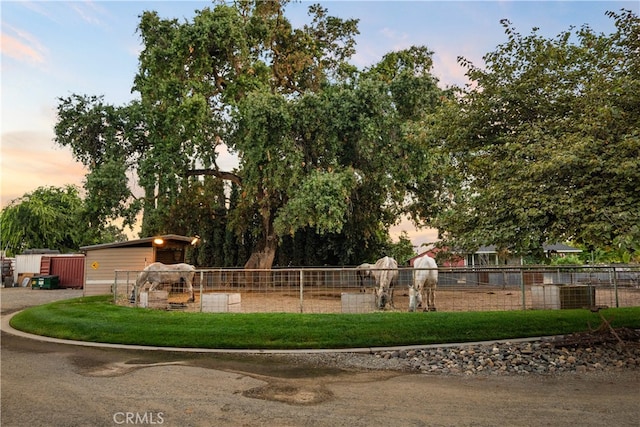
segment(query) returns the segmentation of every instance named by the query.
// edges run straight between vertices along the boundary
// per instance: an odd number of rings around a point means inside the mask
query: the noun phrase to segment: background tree
[[[502,22],[508,40],[494,51],[484,56],[486,67],[480,68],[460,57],[472,83],[461,94],[457,103],[448,104],[433,130],[445,142],[461,185],[451,193],[452,199],[436,224],[454,246],[472,249],[484,244],[494,244],[520,252],[540,253],[545,242],[571,241],[590,247],[606,247],[616,244],[630,244],[640,219],[640,193],[636,190],[640,177],[639,41],[640,21],[632,12],[608,13],[615,21],[617,31],[610,35],[596,34],[586,25],[577,30],[571,29],[551,39],[539,36],[536,29],[528,36],[521,36],[506,20]]]
[[[124,236],[114,227],[93,226],[87,219],[86,211],[78,190],[75,186],[68,185],[62,188],[54,187],[41,187],[13,201],[0,212],[0,216],[2,249],[7,251],[8,257],[21,253],[26,249],[35,248],[46,248],[58,250],[62,253],[78,251],[81,246],[97,243],[107,240],[112,241],[124,240]]]
[[[398,242],[390,242],[389,245],[390,247],[388,253],[392,257],[397,261],[399,266],[409,266],[409,260],[416,255],[411,241],[407,233],[403,231],[399,237]]]
[[[225,247],[225,236],[227,224],[227,210],[226,203],[227,199],[223,181],[210,177],[206,177],[202,181],[192,180],[176,197],[175,202],[169,209],[169,214],[165,223],[168,230],[178,234],[189,236],[200,236],[199,242],[192,251],[192,262],[198,265],[207,266],[227,266]]]
[[[191,23],[162,19],[154,12],[142,13],[139,29],[144,46],[133,88],[142,100],[120,108],[108,108],[94,98],[85,103],[63,103],[61,124],[56,129],[59,143],[72,146],[74,154],[91,165],[96,145],[109,155],[106,160],[116,160],[135,168],[144,194],[142,236],[179,230],[197,230],[192,204],[206,196],[198,182],[204,174],[233,183],[235,201],[224,204],[234,211],[225,226],[225,246],[229,253],[229,227],[234,231],[238,242],[237,262],[243,262],[243,250],[251,250],[248,267],[271,267],[279,243],[306,244],[304,263],[357,263],[384,248],[389,228],[403,213],[416,213],[415,218],[426,218],[434,171],[424,165],[430,158],[428,141],[417,126],[439,101],[441,92],[430,73],[432,53],[421,47],[385,57],[383,64],[360,73],[347,62],[354,50],[357,21],[331,17],[320,5],[309,6],[310,24],[294,29],[284,15],[285,2],[246,1],[229,5],[221,3],[197,12]],[[239,171],[222,171],[217,164],[217,150],[226,145],[241,158]],[[101,173],[97,165],[108,165],[101,154],[90,174]],[[218,240],[219,232],[212,229],[202,239]],[[124,206],[137,207],[124,201],[127,194],[114,192]],[[75,123],[92,123],[89,133]],[[291,256],[291,251],[282,250],[282,261]],[[80,137],[88,133],[89,144]]]
[[[102,97],[73,95],[66,98],[60,98],[57,112],[58,120],[55,126],[55,141],[60,145],[71,148],[74,158],[82,163],[89,170],[84,185],[86,195],[84,212],[85,220],[92,228],[99,229],[121,221],[124,226],[133,227],[140,208],[139,202],[131,192],[127,173],[131,172],[135,150],[131,143],[136,139],[130,137],[140,126],[139,111],[136,104],[118,108],[105,104]]]

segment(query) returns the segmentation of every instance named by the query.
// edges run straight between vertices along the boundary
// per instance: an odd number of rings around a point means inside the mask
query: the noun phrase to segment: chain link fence
[[[227,269],[197,269],[194,281],[195,301],[191,302],[184,282],[160,285],[157,291],[147,292],[148,285],[143,289],[136,289],[135,283],[139,271],[116,271],[113,288],[114,301],[121,305],[188,311],[257,313],[262,312],[319,313],[359,313],[376,311],[375,298],[375,284],[371,278],[361,278],[353,267],[335,268],[289,268],[265,270]],[[505,267],[459,268],[440,268],[435,303],[438,311],[489,311],[640,306],[640,266]],[[409,292],[415,268],[399,268],[399,278],[392,290],[395,310],[408,311]]]

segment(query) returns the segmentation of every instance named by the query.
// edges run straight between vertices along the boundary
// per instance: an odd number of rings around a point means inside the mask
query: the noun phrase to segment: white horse
[[[377,305],[380,310],[386,308],[387,304],[392,308],[394,307],[393,302],[393,286],[397,283],[398,277],[398,266],[396,261],[390,257],[386,256],[383,258],[379,259],[371,269],[370,272],[375,281],[377,287],[376,294]]]
[[[190,295],[189,302],[195,301],[193,286],[193,282],[195,275],[195,267],[185,263],[164,265],[164,263],[156,262],[145,267],[143,271],[139,273],[136,283],[136,287],[139,291],[147,282],[151,284],[148,291],[153,291],[161,284],[171,284],[183,282],[187,285]]]
[[[360,287],[360,292],[366,292],[365,280],[366,281],[372,277],[371,272],[373,265],[368,263],[364,263],[356,267],[356,273]]]
[[[435,260],[427,255],[425,255],[414,260],[414,280],[413,285],[409,287],[409,311],[415,311],[418,306],[422,306],[424,301],[424,289],[426,285],[427,294],[426,303],[423,307],[425,311],[436,311],[435,302],[435,291],[437,286],[438,276],[438,268]]]

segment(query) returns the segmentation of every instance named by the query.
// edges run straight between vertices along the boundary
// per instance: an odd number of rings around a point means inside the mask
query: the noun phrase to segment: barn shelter
[[[186,249],[194,242],[195,238],[179,235],[170,234],[157,236],[128,241],[102,244],[81,247],[81,251],[85,253],[85,273],[84,296],[111,294],[116,270],[127,271],[140,271],[153,262],[161,262],[167,264],[175,264],[185,262]]]

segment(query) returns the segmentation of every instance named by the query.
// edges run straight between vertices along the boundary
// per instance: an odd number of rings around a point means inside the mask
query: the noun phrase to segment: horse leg
[[[409,312],[415,312],[418,306],[419,300],[419,293],[415,288],[414,286],[409,286]]]
[[[424,307],[424,311],[431,311],[432,306],[431,293],[431,287],[427,284],[425,292],[426,294],[425,304]]]
[[[433,285],[429,285],[428,290],[428,302],[429,310],[432,311],[436,311],[435,302],[435,286]]]
[[[375,292],[376,294],[377,305],[378,309],[383,310],[385,309],[388,303],[388,294],[385,290],[384,286],[381,285]]]
[[[148,288],[148,292],[152,292],[152,291],[156,290],[156,289],[160,284],[160,282],[159,282],[153,281],[155,282],[151,282],[151,286]],[[144,286],[143,287],[144,289]]]
[[[186,281],[187,283],[188,289],[190,293],[190,297],[188,300],[188,302],[193,302],[195,301],[194,288],[193,290],[192,280],[188,280]]]
[[[423,283],[418,286],[418,307],[422,307],[423,311],[427,311],[426,304],[425,305],[426,302],[424,294],[424,283]]]

